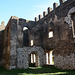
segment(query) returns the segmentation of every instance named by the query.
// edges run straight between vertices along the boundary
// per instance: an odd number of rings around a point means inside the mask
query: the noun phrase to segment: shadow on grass
[[[0,75],[75,75],[75,70],[62,70],[58,69],[53,66],[45,66],[41,67],[37,67],[39,68],[35,67],[31,67],[27,69],[19,69],[9,70],[4,69],[6,68],[0,67]]]

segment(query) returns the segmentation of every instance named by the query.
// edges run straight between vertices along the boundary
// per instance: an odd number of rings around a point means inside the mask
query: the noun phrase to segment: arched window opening
[[[53,36],[53,31],[54,30],[50,29],[48,34],[48,38],[52,38]]]
[[[29,46],[30,42],[29,39],[30,41],[29,34],[29,29],[26,27],[24,27],[23,30],[23,46]]]
[[[24,27],[23,30],[24,31],[28,29],[27,27]]]
[[[72,15],[71,13],[72,22],[72,26],[73,36],[75,39],[75,13],[74,13]]]

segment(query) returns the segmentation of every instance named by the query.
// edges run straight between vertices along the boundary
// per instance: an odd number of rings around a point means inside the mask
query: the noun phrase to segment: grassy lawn
[[[0,67],[0,75],[75,75],[75,70],[62,70],[58,69],[53,66],[45,66],[43,67],[31,67],[27,69],[20,69],[8,70],[4,69],[6,68]]]

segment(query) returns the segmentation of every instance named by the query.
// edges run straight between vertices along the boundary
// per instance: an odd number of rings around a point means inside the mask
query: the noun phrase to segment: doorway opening
[[[54,53],[52,49],[51,51],[47,51],[46,54],[46,65],[54,65]]]
[[[38,56],[37,52],[31,52],[33,53],[29,54],[29,67],[38,67]]]

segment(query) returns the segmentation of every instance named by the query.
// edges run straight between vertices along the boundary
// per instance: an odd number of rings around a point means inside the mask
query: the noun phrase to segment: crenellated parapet
[[[39,21],[42,17],[42,15],[37,16],[39,17]]]
[[[58,7],[58,3],[54,3],[53,6],[53,10],[54,10]]]
[[[47,8],[47,13],[45,10],[43,13],[43,18],[42,15],[38,15],[40,16],[37,18],[35,16],[35,22],[36,22],[42,19],[47,16],[47,15],[53,13],[51,12],[54,11],[56,11],[58,7],[60,7],[58,8],[62,7],[62,4],[63,6],[65,2],[68,2],[72,0],[66,0],[68,1],[64,0],[59,0],[60,4],[60,5],[57,4],[59,3],[53,3],[53,9],[54,10],[52,10],[52,8],[50,7]]]
[[[48,10],[48,15],[52,10],[52,8],[48,7],[47,12]]]
[[[45,10],[43,13],[43,17],[44,17],[48,14],[47,13]]]
[[[61,5],[66,1],[64,0],[58,0],[60,1],[60,5]]]
[[[39,21],[38,20],[37,16],[36,18],[35,16],[35,22]]]

